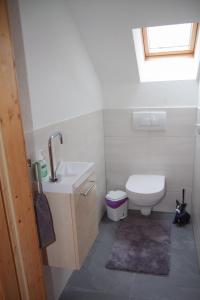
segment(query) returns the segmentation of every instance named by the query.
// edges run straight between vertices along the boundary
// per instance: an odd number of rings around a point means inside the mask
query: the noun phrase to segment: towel
[[[54,229],[52,216],[47,198],[46,198],[45,194],[41,193],[36,193],[34,199],[34,203],[36,218],[37,227],[38,231],[40,246],[40,248],[45,248],[56,240]]]

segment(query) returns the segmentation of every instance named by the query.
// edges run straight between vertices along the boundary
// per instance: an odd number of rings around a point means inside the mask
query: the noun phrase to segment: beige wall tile
[[[132,124],[132,113],[135,111],[142,111],[138,108],[130,109],[104,109],[104,120],[105,136],[148,136],[148,135],[157,137],[160,136],[190,136],[188,137],[194,136],[194,131],[196,120],[196,108],[194,107],[188,108],[190,107],[174,108],[164,108],[162,107],[158,108],[145,108],[141,110],[166,111],[167,113],[167,122],[166,131],[157,131],[153,132],[134,130]]]
[[[39,129],[34,132],[36,152],[40,149],[44,150],[45,157],[47,161],[49,161],[48,152],[48,138],[54,131],[59,130],[62,132],[64,141],[63,145],[60,145],[58,139],[55,143],[55,154],[57,162],[61,160],[74,161],[85,161],[94,162],[95,164],[97,180],[97,188],[98,210],[98,215],[99,221],[105,209],[104,204],[104,199],[106,190],[105,181],[105,169],[104,146],[103,123],[103,118],[102,111],[97,111],[92,113],[87,114],[56,124],[40,129]]]
[[[106,177],[108,190],[116,189],[120,189],[124,190],[126,182],[129,176],[133,174],[152,174],[165,175],[166,179],[167,193],[165,199],[154,209],[164,211],[174,211],[175,203],[176,198],[181,195],[182,188],[186,188],[188,207],[190,210],[191,204],[191,196],[193,172],[195,138],[196,108],[167,108],[167,130],[162,132],[154,132],[140,131],[134,132],[131,127],[132,110],[128,109],[104,110],[105,134]]]
[[[193,222],[193,223],[196,242],[199,261],[200,263],[200,137],[197,133],[196,136],[195,154],[194,161],[194,171],[193,182],[192,201]],[[198,117],[198,124],[200,121],[200,110],[199,108],[197,113]]]

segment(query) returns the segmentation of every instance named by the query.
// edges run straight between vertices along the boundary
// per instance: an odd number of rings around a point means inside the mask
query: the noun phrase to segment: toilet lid
[[[129,178],[126,185],[127,190],[129,190],[136,193],[143,194],[150,194],[157,193],[165,189],[165,176],[157,175],[133,175],[129,177]]]
[[[117,201],[122,200],[127,198],[127,196],[126,192],[118,190],[116,191],[111,191],[106,195],[106,199],[113,201]]]

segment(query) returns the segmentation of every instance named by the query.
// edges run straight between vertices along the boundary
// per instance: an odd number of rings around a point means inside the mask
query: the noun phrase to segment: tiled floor
[[[117,228],[120,223],[111,222],[105,216],[100,226],[100,232],[97,239],[92,248],[83,266],[80,271],[75,271],[68,282],[60,298],[60,300],[124,300],[196,300],[200,300],[200,276],[197,259],[192,228],[191,223],[185,227],[179,228],[172,224],[171,239],[171,264],[169,277],[148,275],[128,272],[109,270],[105,268],[105,264],[109,256],[115,236]],[[173,220],[173,214],[167,214],[163,213],[161,217]],[[138,212],[130,211],[133,215]]]

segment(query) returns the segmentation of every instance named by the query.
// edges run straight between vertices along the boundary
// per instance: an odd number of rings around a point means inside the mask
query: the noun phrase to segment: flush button
[[[133,124],[133,129],[136,130],[143,130],[150,131],[165,130],[166,128],[166,120],[167,116],[165,111],[135,111],[137,112],[133,112],[133,116],[132,120]]]

